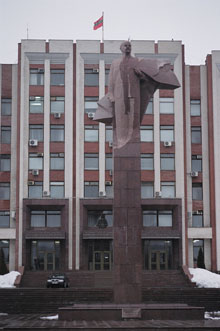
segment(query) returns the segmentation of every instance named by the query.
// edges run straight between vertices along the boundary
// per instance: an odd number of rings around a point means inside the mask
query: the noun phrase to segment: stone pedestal
[[[113,150],[114,158],[114,200],[113,204],[114,224],[114,299],[115,304],[141,303],[142,267],[142,259],[141,236],[142,223],[141,210],[141,183],[140,160],[140,141],[138,138],[136,141],[127,143],[123,148]]]

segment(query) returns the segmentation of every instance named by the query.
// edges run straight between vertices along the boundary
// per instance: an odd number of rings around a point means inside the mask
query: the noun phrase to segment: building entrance
[[[149,270],[167,270],[168,268],[168,252],[166,251],[152,250],[154,251],[150,251],[149,256]]]
[[[88,244],[88,248],[89,252],[88,257],[89,255],[89,262],[88,260],[89,266],[89,270],[111,270],[112,268],[112,241],[110,240],[90,240]]]
[[[31,266],[32,270],[47,271],[52,271],[57,270],[59,269],[60,259],[60,241],[46,240],[33,240],[31,244]]]
[[[172,269],[173,267],[173,244],[172,240],[144,240],[143,244],[144,252],[144,269],[151,270],[165,270]]]

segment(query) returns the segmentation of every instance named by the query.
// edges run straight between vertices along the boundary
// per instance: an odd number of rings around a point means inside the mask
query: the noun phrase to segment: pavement
[[[170,331],[169,330],[187,331],[191,330],[195,331],[200,330],[210,330],[208,331],[220,330],[220,320],[195,320],[191,321],[189,320],[185,321],[173,320],[150,320],[144,321],[140,320],[108,321],[71,321],[49,320],[42,320],[41,317],[50,316],[52,314],[15,314],[1,315],[0,313],[0,330],[29,330],[33,331],[40,330],[60,331],[65,330],[76,330],[97,331],[109,329],[114,331],[129,330],[141,331],[145,330],[149,331],[162,330]]]

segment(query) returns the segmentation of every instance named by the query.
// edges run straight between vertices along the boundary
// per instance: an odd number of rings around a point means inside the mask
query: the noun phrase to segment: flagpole
[[[102,12],[103,21],[102,30],[102,43],[104,43],[104,12]]]

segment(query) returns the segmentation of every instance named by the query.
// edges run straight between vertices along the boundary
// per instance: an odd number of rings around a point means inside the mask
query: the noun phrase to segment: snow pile
[[[193,278],[190,280],[193,282],[195,282],[198,287],[202,288],[220,288],[220,275],[216,274],[204,269],[196,268],[189,268],[189,271],[192,276],[193,274]]]
[[[20,273],[16,271],[12,271],[9,273],[4,275],[0,275],[0,288],[11,288],[15,287],[14,284],[15,281],[18,275],[20,275]]]
[[[58,320],[58,313],[57,315],[44,317],[40,317],[40,319],[45,320]]]
[[[205,312],[205,316],[204,317],[205,319],[220,320],[220,311],[216,311],[218,312]]]

